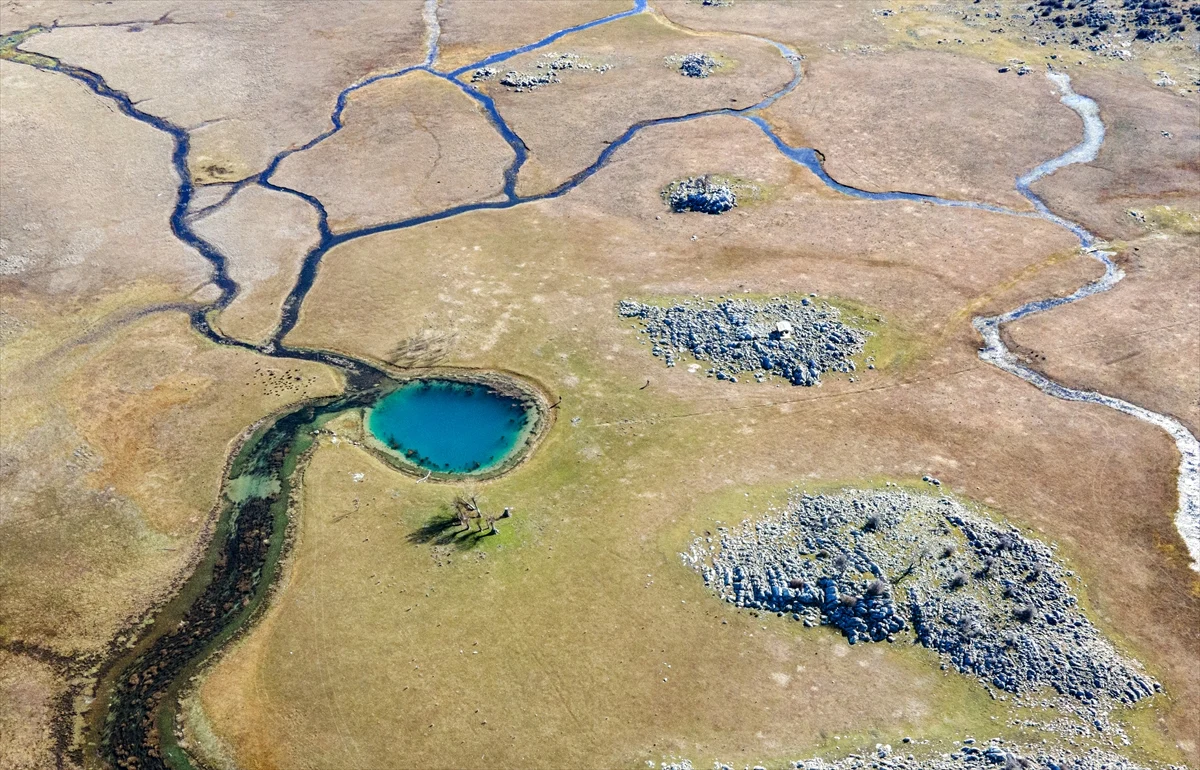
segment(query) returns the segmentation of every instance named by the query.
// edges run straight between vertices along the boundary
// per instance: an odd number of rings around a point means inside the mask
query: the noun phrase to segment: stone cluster
[[[721,63],[709,54],[701,52],[688,53],[690,54],[671,56],[666,58],[667,64],[678,69],[681,75],[694,78],[707,78],[712,71],[720,67]]]
[[[1200,4],[1183,0],[1124,0],[1120,3],[1109,0],[1038,0],[1027,9],[1032,12],[1033,24],[1054,25],[1058,30],[1070,31],[1076,44],[1090,37],[1095,38],[1106,32],[1132,33],[1137,40],[1152,41],[1179,38],[1190,26],[1200,31]]]
[[[707,175],[698,177],[691,177],[675,181],[666,187],[661,195],[675,213],[690,211],[716,215],[734,208],[737,204],[737,195],[731,185],[724,181]]]
[[[1145,766],[1105,749],[1074,750],[1046,747],[1018,747],[1000,739],[994,739],[978,746],[974,739],[966,738],[952,752],[917,758],[913,754],[894,752],[890,745],[877,744],[875,751],[867,754],[850,754],[838,760],[813,759],[793,761],[790,766],[794,770],[985,770],[991,768],[995,770],[1149,770]],[[688,759],[660,763],[659,770],[698,770]],[[716,761],[712,770],[735,770],[732,765]],[[1171,764],[1166,770],[1185,770]],[[765,770],[760,765],[753,770]]]
[[[586,70],[602,74],[612,68],[610,64],[595,64],[574,53],[549,52],[541,56],[535,66],[536,71],[530,72],[510,70],[501,77],[499,82],[510,89],[519,92],[534,90],[542,86],[561,82],[558,73],[565,70]],[[491,67],[484,67],[474,71],[471,78],[472,82],[489,80],[496,76],[497,70]]]
[[[853,357],[861,352],[870,333],[847,325],[841,321],[840,311],[826,303],[818,303],[807,297],[799,300],[782,297],[764,301],[731,298],[711,299],[698,298],[664,307],[625,300],[618,306],[621,316],[639,319],[655,356],[663,358],[668,367],[674,367],[683,353],[712,364],[706,373],[718,379],[736,382],[738,373],[750,373],[760,382],[776,375],[796,385],[817,385],[822,374],[829,371],[852,372],[856,369]]]
[[[501,84],[513,90],[520,92],[535,89],[541,86],[561,82],[554,71],[542,71],[529,73],[516,71],[508,71],[500,79]]]
[[[774,612],[838,627],[851,643],[894,639],[895,633],[909,628],[920,643],[937,651],[949,665],[1005,692],[1029,695],[1047,686],[1084,704],[1102,702],[1133,703],[1160,690],[1160,685],[1114,648],[1082,613],[1068,584],[1069,574],[1046,544],[1023,536],[1016,528],[1001,525],[949,497],[889,490],[847,490],[835,495],[795,495],[784,508],[755,522],[720,530],[719,544],[710,537],[697,539],[684,557],[723,598],[739,607]]]
[[[991,31],[1018,33],[1025,39],[1043,45],[1067,46],[1121,59],[1136,57],[1139,48],[1167,41],[1185,40],[1191,32],[1200,31],[1200,4],[1192,0],[1034,0],[1029,3],[1017,3],[1005,9],[997,3],[989,11],[977,5],[974,15],[990,24],[1009,24],[1008,30],[1001,26]]]

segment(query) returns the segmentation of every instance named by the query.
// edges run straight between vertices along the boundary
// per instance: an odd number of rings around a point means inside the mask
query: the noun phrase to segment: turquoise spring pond
[[[526,406],[518,399],[498,392],[484,384],[435,379],[426,379],[406,384],[384,397],[369,411],[368,428],[376,439],[421,468],[439,473],[466,474],[485,471],[500,464],[510,456],[523,438],[531,418]]]

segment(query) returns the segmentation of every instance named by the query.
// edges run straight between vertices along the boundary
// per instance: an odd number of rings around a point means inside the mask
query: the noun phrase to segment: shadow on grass
[[[464,531],[455,516],[444,510],[431,518],[424,524],[407,536],[409,543],[417,544],[449,545],[461,550],[469,550],[480,544],[489,534],[487,530],[481,531],[473,527]]]

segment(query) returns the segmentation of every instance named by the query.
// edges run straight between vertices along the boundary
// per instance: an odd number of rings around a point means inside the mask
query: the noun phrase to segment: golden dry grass
[[[55,701],[63,685],[51,666],[26,655],[13,654],[5,650],[0,650],[0,719],[0,764],[12,770],[34,770],[54,766],[54,742],[49,727],[56,706]]]
[[[245,428],[273,410],[304,398],[338,391],[339,383],[326,369],[312,364],[283,365],[249,351],[218,347],[197,339],[180,313],[147,318],[70,348],[39,375],[18,378],[16,370],[4,372],[4,465],[0,551],[0,632],[6,640],[20,640],[65,654],[96,653],[128,622],[146,610],[188,565],[216,502],[227,451]]]

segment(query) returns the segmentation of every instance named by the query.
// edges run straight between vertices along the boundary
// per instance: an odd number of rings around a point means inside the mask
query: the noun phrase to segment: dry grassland
[[[27,50],[65,58],[72,63],[103,74],[110,85],[125,92],[152,112],[192,130],[189,169],[199,183],[233,181],[261,171],[279,150],[300,145],[328,128],[334,99],[343,88],[367,75],[419,63],[423,59],[424,39],[420,0],[390,0],[378,3],[344,3],[334,15],[322,4],[277,2],[184,4],[168,7],[171,22],[138,27],[60,28],[29,40]],[[25,11],[5,20],[5,29],[52,22],[62,6],[45,6]],[[136,3],[120,6],[127,16],[113,20],[111,11],[103,11],[105,21],[155,19],[166,11]]]
[[[970,317],[1072,290],[1100,274],[1066,231],[1038,219],[839,196],[779,153],[754,125],[732,116],[648,128],[615,153],[609,165],[564,197],[363,238],[329,250],[289,342],[384,360],[411,338],[439,340],[440,364],[518,372],[562,399],[560,418],[535,454],[512,473],[477,488],[487,506],[517,510],[494,538],[462,536],[438,526],[455,488],[398,475],[362,449],[324,437],[305,473],[293,553],[266,617],[210,669],[185,709],[190,747],[215,762],[252,768],[441,767],[631,766],[674,755],[744,764],[868,748],[909,734],[938,741],[997,735],[1041,740],[1036,729],[1013,730],[1010,709],[915,645],[848,645],[831,631],[736,610],[712,597],[677,557],[695,535],[761,512],[789,488],[918,479],[926,473],[1053,543],[1083,578],[1090,617],[1167,686],[1153,706],[1126,713],[1137,757],[1200,761],[1200,586],[1173,523],[1178,455],[1162,431],[1099,406],[1061,402],[978,360]],[[165,136],[125,118],[67,78],[0,61],[3,224],[0,336],[0,766],[45,767],[54,749],[49,723],[68,683],[179,579],[204,539],[228,453],[246,428],[274,410],[342,388],[332,370],[204,343],[172,306],[212,296],[206,263],[169,234],[175,183]],[[567,36],[549,48],[614,66],[605,73],[565,70],[560,83],[516,94],[493,80],[480,85],[531,151],[518,191],[545,192],[587,166],[635,121],[754,103],[792,78],[775,47],[719,29],[764,35],[800,48],[807,79],[767,115],[788,141],[818,147],[842,183],[1022,205],[1012,178],[1077,142],[1080,124],[1039,74],[999,76],[995,64],[1017,54],[1040,67],[1048,53],[1007,37],[944,49],[935,40],[966,29],[952,14],[925,10],[878,17],[867,2],[739,2],[725,9],[664,0],[665,19],[642,15]],[[110,5],[5,2],[3,27],[168,17],[172,23],[53,30],[25,46],[97,71],[146,109],[192,129],[191,173],[200,183],[239,180],[327,129],[336,93],[365,76],[420,62],[425,46],[418,0],[338,6],[278,4]],[[1090,62],[1071,70],[1077,90],[1098,100],[1109,135],[1096,163],[1063,169],[1037,187],[1055,210],[1121,243],[1127,279],[1110,293],[1014,324],[1009,334],[1033,364],[1074,386],[1101,389],[1200,426],[1196,303],[1196,101],[1146,85],[1141,63]],[[366,87],[349,98],[343,133],[284,162],[276,180],[320,196],[336,230],[413,216],[498,193],[511,152],[468,96],[417,73]],[[829,377],[819,389],[719,382],[653,358],[614,309],[624,297],[818,292],[876,333],[867,348],[878,368]],[[251,186],[196,226],[224,250],[243,294],[215,321],[223,331],[256,341],[266,338],[316,229],[313,211],[292,197]],[[625,3],[445,0],[439,66],[454,67],[629,6]],[[658,192],[673,179],[707,173],[728,175],[755,192],[723,216],[670,214]],[[706,80],[682,78],[663,58],[703,49],[729,63]],[[533,72],[541,50],[498,65]],[[1167,203],[1144,225],[1125,212]],[[350,437],[361,430],[352,414],[331,425]],[[197,193],[215,203],[227,185]]]
[[[317,213],[308,203],[294,196],[253,185],[238,191],[226,204],[194,223],[197,233],[220,249],[227,259],[227,267],[230,277],[239,284],[240,290],[234,301],[216,318],[216,325],[225,333],[237,339],[259,342],[269,337],[278,322],[282,302],[291,289],[304,256],[319,240]]]
[[[756,129],[729,117],[650,130],[617,153],[612,165],[565,198],[502,212],[483,212],[355,242],[331,251],[291,341],[379,357],[422,327],[458,335],[446,364],[518,370],[564,398],[562,418],[537,454],[516,472],[484,488],[493,506],[515,505],[519,516],[491,548],[464,553],[411,539],[447,503],[451,491],[396,479],[355,448],[323,448],[306,478],[305,521],[287,586],[270,618],[211,675],[201,698],[214,730],[252,767],[371,765],[401,754],[435,766],[548,766],[584,762],[624,766],[674,753],[739,762],[775,757],[845,734],[859,748],[911,732],[939,735],[993,728],[994,704],[957,675],[940,675],[915,649],[838,649],[826,633],[733,612],[707,595],[675,557],[694,532],[753,513],[788,484],[918,477],[927,472],[1057,542],[1085,577],[1096,620],[1165,678],[1170,694],[1160,709],[1170,741],[1187,740],[1200,683],[1188,661],[1196,655],[1199,603],[1173,528],[1175,448],[1159,431],[1101,408],[1060,403],[978,361],[968,317],[1071,288],[1098,274],[1091,260],[1069,257],[1070,239],[1034,220],[902,204],[861,203],[832,196],[772,153]],[[818,390],[724,384],[660,364],[615,317],[615,302],[628,295],[814,290],[855,300],[886,319],[880,370],[832,379]],[[667,214],[656,195],[665,180],[703,170],[734,174],[764,187],[763,201],[721,217]],[[1138,715],[1138,744],[1164,756],[1155,724]],[[700,167],[720,139],[722,167]]]
[[[573,0],[569,2],[547,2],[543,0],[508,0],[500,4],[489,0],[445,0],[439,4],[439,17],[441,32],[439,43],[439,56],[435,64],[439,70],[448,71],[476,62],[492,54],[522,46],[560,30],[627,10],[633,5],[629,0]]]
[[[1194,95],[1186,98],[1128,75],[1083,71],[1073,74],[1075,90],[1096,100],[1106,127],[1105,139],[1095,163],[1065,168],[1038,183],[1034,189],[1057,213],[1078,222],[1105,238],[1130,238],[1142,234],[1143,228],[1127,211],[1162,204],[1200,217],[1200,99]]]
[[[562,82],[519,93],[505,88],[496,80],[475,84],[494,99],[503,117],[529,147],[531,158],[522,170],[517,192],[528,196],[554,188],[593,162],[608,143],[620,137],[633,123],[652,118],[686,114],[717,108],[750,106],[786,85],[794,75],[790,66],[770,43],[736,36],[690,34],[654,17],[641,14],[567,36],[552,45],[554,51],[575,53],[588,60],[613,66],[606,72],[566,70],[560,73]],[[703,79],[685,77],[667,65],[664,58],[699,50],[723,57],[729,64]],[[499,71],[536,72],[541,50],[505,61]]]
[[[1008,328],[1008,335],[1029,362],[1058,381],[1107,393],[1179,419],[1194,433],[1200,432],[1200,238],[1155,234],[1133,241],[1122,254],[1127,277],[1110,292],[1050,313],[1022,319]]]
[[[492,126],[479,104],[451,83],[420,71],[397,78],[379,81],[352,94],[343,116],[346,128],[312,150],[285,159],[273,181],[315,195],[326,206],[334,232],[431,213],[464,203],[496,197],[503,191],[503,172],[515,157],[513,151]]]
[[[1060,105],[1056,86],[1038,74],[1025,77],[998,73],[995,66],[961,55],[913,51],[893,53],[837,53],[818,57],[806,66],[804,86],[779,101],[768,114],[790,145],[816,147],[826,156],[826,171],[843,184],[872,191],[901,190],[963,200],[984,201],[1020,210],[1032,210],[1031,204],[1015,190],[1015,179],[1045,160],[1060,155],[1080,141],[1082,123],[1076,114]]]

